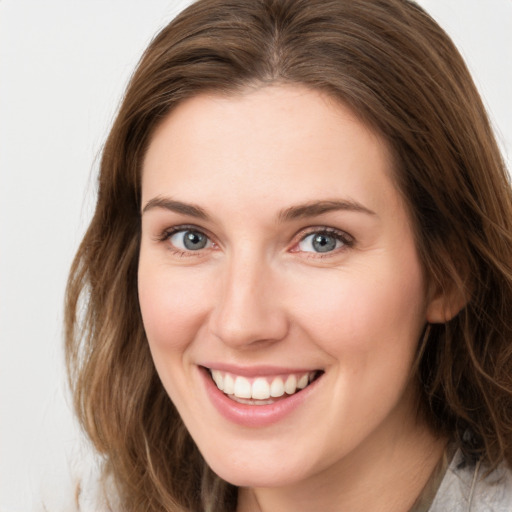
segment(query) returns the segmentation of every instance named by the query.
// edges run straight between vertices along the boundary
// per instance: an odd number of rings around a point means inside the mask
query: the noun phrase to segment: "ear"
[[[469,295],[465,289],[464,283],[456,283],[452,282],[449,289],[438,286],[437,289],[432,291],[427,306],[426,318],[427,322],[433,324],[438,323],[446,323],[455,317],[466,305],[469,299]]]

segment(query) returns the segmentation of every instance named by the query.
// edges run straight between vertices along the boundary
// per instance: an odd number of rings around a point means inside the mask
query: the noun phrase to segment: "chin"
[[[293,460],[289,455],[281,454],[274,457],[270,456],[254,457],[230,457],[227,461],[225,456],[216,455],[206,459],[211,469],[220,477],[229,483],[238,487],[266,488],[277,487],[285,487],[306,479],[315,473],[315,467],[297,459]]]
[[[223,467],[216,468],[212,468],[217,475],[227,482],[235,486],[240,487],[260,488],[283,487],[294,484],[303,478],[306,475],[298,475],[291,472],[276,472],[269,468],[244,468],[243,470]]]

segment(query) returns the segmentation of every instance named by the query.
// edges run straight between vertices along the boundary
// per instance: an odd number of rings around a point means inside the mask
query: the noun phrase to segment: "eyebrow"
[[[376,215],[376,213],[357,202],[352,200],[323,200],[319,201],[313,201],[293,206],[282,210],[278,215],[278,221],[283,222],[317,216],[333,211],[348,211],[364,213],[370,215]],[[152,209],[159,208],[171,211],[204,220],[208,220],[209,216],[204,209],[197,205],[183,202],[164,197],[158,196],[148,201],[142,210],[142,214]]]
[[[142,210],[142,214],[152,209],[157,208],[165,209],[173,212],[190,216],[205,220],[209,218],[205,210],[199,206],[159,196],[158,196],[148,201]]]
[[[316,216],[333,211],[348,211],[364,213],[370,215],[376,215],[376,213],[357,202],[352,200],[325,200],[321,201],[314,201],[290,207],[282,211],[279,215],[279,221],[288,221],[303,218]]]

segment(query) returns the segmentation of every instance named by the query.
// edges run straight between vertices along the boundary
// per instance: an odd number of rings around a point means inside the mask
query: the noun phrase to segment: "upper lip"
[[[236,365],[225,363],[210,362],[198,365],[211,370],[217,370],[233,374],[250,378],[253,377],[267,376],[308,373],[314,371],[323,371],[317,367],[290,367],[270,365],[254,365],[252,366]]]

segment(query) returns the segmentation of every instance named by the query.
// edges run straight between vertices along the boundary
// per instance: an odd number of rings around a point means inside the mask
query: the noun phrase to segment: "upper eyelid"
[[[298,232],[296,236],[299,237],[299,240],[302,240],[308,236],[317,233],[326,233],[331,234],[338,235],[342,238],[348,239],[353,242],[356,238],[348,232],[342,229],[325,226],[313,226],[308,228],[304,228]]]
[[[214,239],[208,230],[192,224],[181,224],[183,225],[178,225],[166,228],[162,231],[160,237],[165,238],[182,231],[196,231],[201,233],[208,237],[210,240]]]
[[[318,233],[331,233],[345,235],[351,239],[355,238],[351,234],[344,230],[328,226],[317,225],[315,226],[310,226],[300,229],[293,238],[301,235],[306,236],[309,234]],[[180,224],[175,226],[170,227],[163,230],[162,234],[179,232],[188,230],[201,232],[210,238],[216,238],[206,229],[193,224]]]

